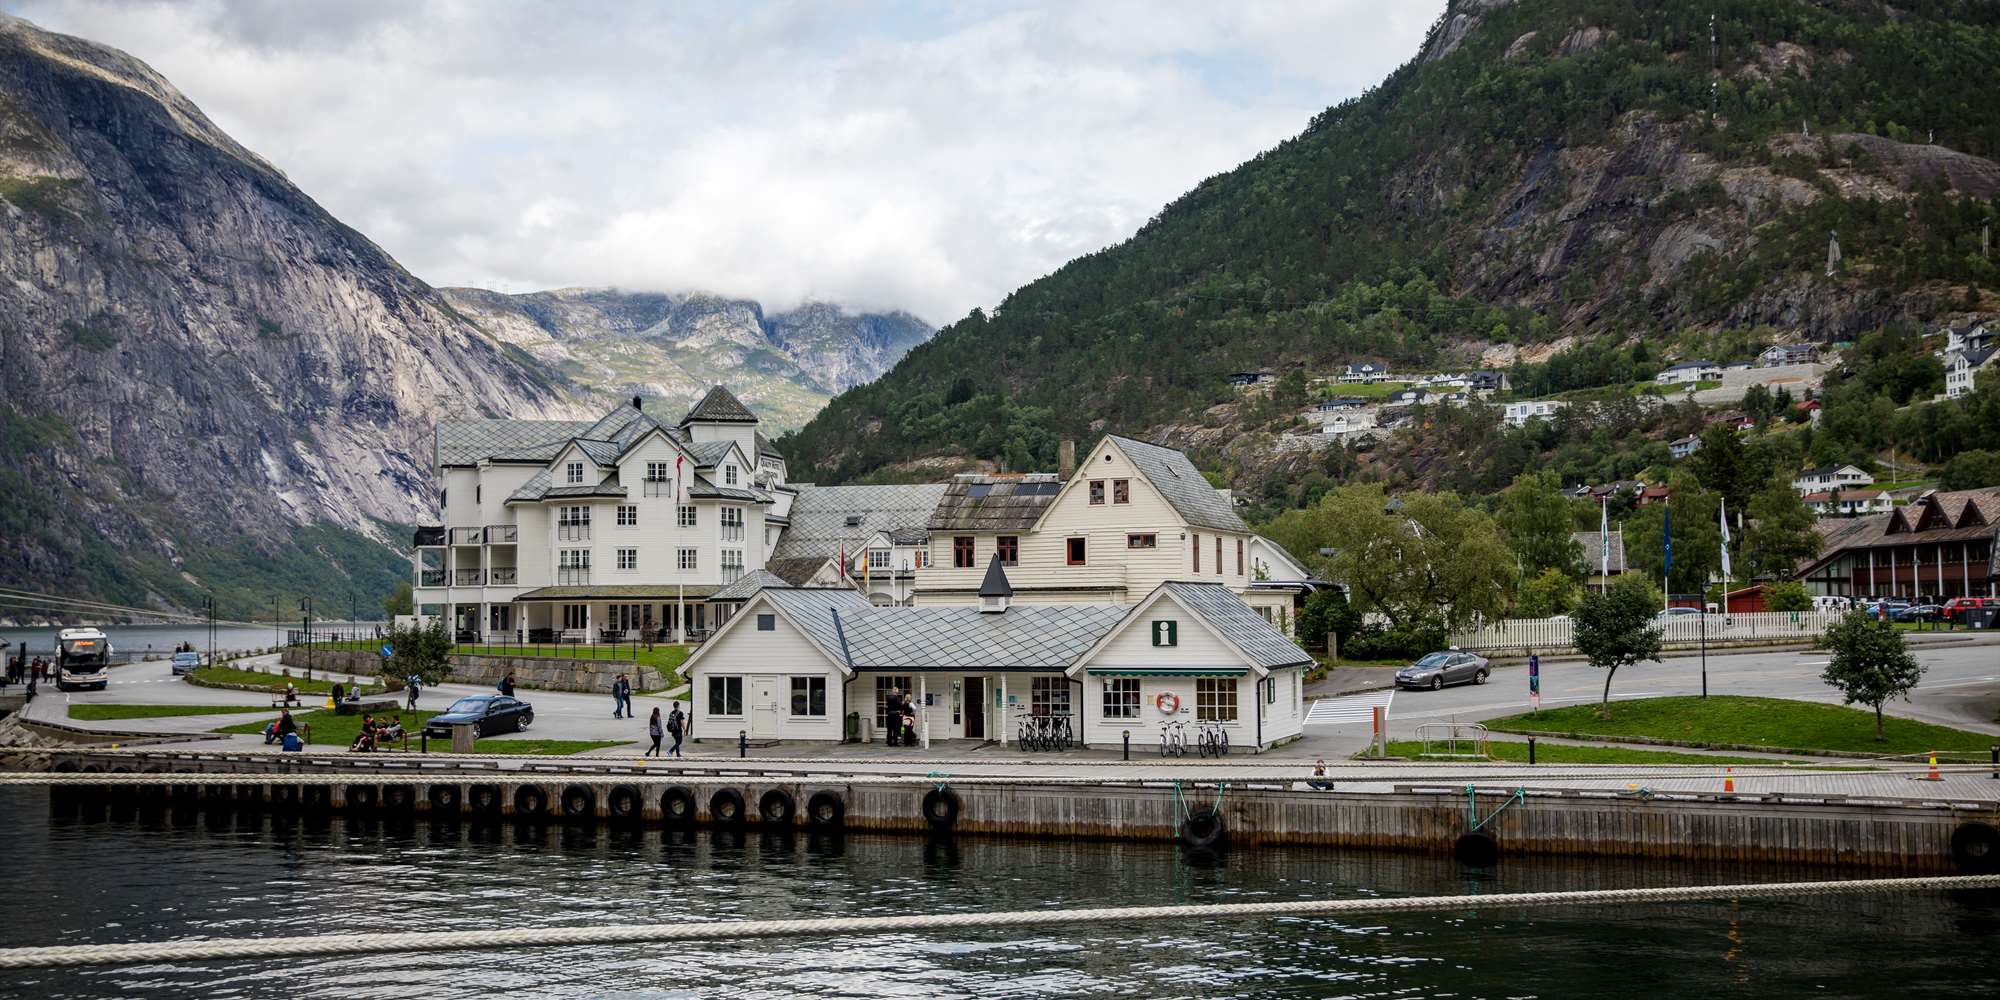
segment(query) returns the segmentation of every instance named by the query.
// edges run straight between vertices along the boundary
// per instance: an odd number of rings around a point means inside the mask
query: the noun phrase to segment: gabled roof
[[[1978,489],[1931,494],[1915,504],[1868,517],[1821,519],[1813,525],[1823,541],[1820,556],[1806,561],[1797,572],[1802,575],[1829,562],[1844,552],[1876,548],[1995,538],[1994,520],[2000,516],[2000,488],[1988,487]],[[1942,513],[1940,517],[1926,517],[1933,505]],[[1914,524],[1929,525],[1919,530]]]
[[[983,613],[976,605],[872,608],[849,616],[843,612],[852,666],[858,670],[958,670],[985,669],[1058,671],[1068,667],[1126,614],[1127,608],[1115,605],[1090,604],[1015,605],[1003,613]]]
[[[1312,663],[1314,659],[1221,583],[1168,581],[1160,587],[1212,628],[1227,642],[1238,649],[1254,664],[1269,669]]]
[[[843,542],[851,549],[874,533],[888,533],[895,544],[914,544],[924,537],[923,528],[948,488],[943,484],[856,486],[798,485],[789,513],[790,524],[772,554],[774,558],[790,559],[811,558],[821,561],[837,554]]]
[[[568,439],[588,430],[592,424],[585,422],[565,421],[487,419],[444,419],[437,424],[434,443],[436,464],[440,467],[465,467],[500,452],[548,449],[548,460]]]
[[[621,450],[616,442],[579,438],[573,442],[594,465],[601,467],[615,465]]]
[[[754,432],[754,442],[759,457],[771,457],[783,460],[783,456],[768,438],[760,432]]]
[[[828,562],[830,557],[823,555],[815,556],[784,558],[775,557],[766,560],[766,569],[779,577],[791,586],[802,586],[812,579]]]
[[[926,522],[929,531],[1025,531],[1033,528],[1064,486],[1053,474],[1028,474],[1024,475],[958,475],[945,486]]]
[[[727,455],[734,446],[733,442],[724,440],[697,443],[691,442],[682,446],[694,460],[697,468],[711,468],[717,466]]]
[[[1248,533],[1248,528],[1231,506],[1180,451],[1112,434],[1110,439],[1172,508],[1190,525],[1231,532]]]
[[[849,588],[767,588],[757,593],[754,599],[767,601],[810,642],[845,671],[852,672],[842,632],[852,630],[851,617],[867,612],[871,606],[865,596]],[[715,646],[717,637],[711,637],[695,655]],[[739,625],[739,619],[750,617],[740,614],[725,625],[725,629]],[[843,620],[836,625],[836,615]]]
[[[1597,531],[1579,531],[1571,533],[1570,538],[1580,546],[1582,554],[1581,561],[1587,574],[1595,574],[1605,569],[1604,558],[1608,547],[1609,569],[1612,573],[1624,573],[1627,569],[1622,532],[1604,534]]]
[[[790,587],[788,582],[765,569],[756,569],[723,586],[707,599],[711,603],[746,601],[760,590],[770,587]]]
[[[694,422],[714,423],[757,423],[758,419],[738,398],[722,385],[714,385],[687,413],[680,424],[683,428]]]
[[[700,475],[692,476],[686,490],[686,495],[691,498],[722,499],[749,502],[768,503],[772,501],[768,495],[757,489],[718,486]]]

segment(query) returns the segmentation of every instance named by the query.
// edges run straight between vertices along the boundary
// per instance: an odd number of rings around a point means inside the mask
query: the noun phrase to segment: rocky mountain
[[[432,421],[445,413],[562,418],[586,415],[585,394],[515,345],[488,335],[369,240],[332,217],[271,165],[224,134],[160,75],[122,52],[0,15],[0,497],[0,582],[130,604],[195,607],[204,594],[217,594],[225,616],[268,615],[278,593],[284,613],[302,592],[347,611],[350,591],[366,609],[407,573],[407,564],[384,541],[407,543],[399,528],[427,512]]]
[[[1647,362],[1686,356],[1740,330],[1775,339],[1846,340],[1885,324],[1946,325],[1995,316],[1996,263],[1987,242],[2000,191],[2000,112],[1987,83],[2000,32],[2000,5],[1969,0],[1723,0],[1701,5],[1600,0],[1452,0],[1418,53],[1379,85],[1314,117],[1298,136],[1177,198],[1127,242],[1078,259],[941,331],[880,380],[843,394],[784,446],[799,477],[827,481],[929,477],[954,465],[1054,466],[1057,441],[1108,430],[1193,444],[1238,487],[1274,495],[1310,475],[1344,477],[1370,458],[1340,448],[1272,457],[1285,415],[1242,403],[1227,376],[1242,369],[1323,374],[1346,361],[1384,361],[1400,369],[1548,359],[1607,358],[1623,380]],[[1401,467],[1428,485],[1447,481],[1464,456],[1446,449]]]
[[[495,339],[518,347],[582,385],[597,389],[608,399],[624,399],[636,393],[667,400],[669,410],[690,405],[711,385],[726,381],[745,402],[779,430],[802,425],[835,394],[877,377],[933,332],[925,323],[904,312],[853,314],[833,304],[811,302],[789,311],[767,315],[758,302],[698,294],[667,294],[579,288],[511,295],[473,288],[443,288],[442,292],[455,308]]]

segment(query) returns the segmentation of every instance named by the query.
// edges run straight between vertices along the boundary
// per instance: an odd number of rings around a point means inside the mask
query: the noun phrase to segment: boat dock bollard
[[[1990,780],[2000,780],[2000,744],[1990,747],[1992,766],[1992,772],[1990,776]]]
[[[1530,736],[1527,741],[1528,747],[1528,765],[1533,766],[1536,762],[1536,737]]]
[[[739,730],[739,739],[738,744],[739,754],[739,758],[747,758],[747,730]]]
[[[1122,737],[1123,741],[1123,760],[1130,761],[1130,754],[1131,734],[1129,729],[1123,731]],[[2000,748],[1996,748],[1996,761],[2000,761]],[[2000,773],[1995,775],[2000,778]]]

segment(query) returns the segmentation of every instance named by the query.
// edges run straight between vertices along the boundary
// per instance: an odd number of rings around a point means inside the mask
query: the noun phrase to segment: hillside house
[[[1559,411],[1570,404],[1559,400],[1536,400],[1507,403],[1503,413],[1503,420],[1508,426],[1519,427],[1526,425],[1530,420],[1552,420]]]
[[[2000,358],[2000,346],[1985,346],[1976,348],[1968,348],[1949,354],[1946,365],[1946,397],[1955,399],[1972,393],[1982,372],[1987,372],[2000,367],[1996,360]]]
[[[1808,468],[1797,474],[1792,482],[1792,488],[1802,496],[1809,494],[1831,490],[1854,489],[1874,485],[1874,477],[1853,465],[1848,465]]]
[[[1347,364],[1340,373],[1338,381],[1342,384],[1374,384],[1389,380],[1389,372],[1386,364],[1371,363]]]
[[[1820,516],[1857,516],[1865,514],[1885,513],[1893,510],[1895,505],[1892,497],[1887,491],[1866,489],[1818,491],[1802,495],[1802,502]]]
[[[1695,435],[1689,435],[1670,442],[1669,449],[1671,457],[1676,460],[1685,459],[1699,450],[1701,445],[1699,437]]]
[[[1759,354],[1757,363],[1760,367],[1769,368],[1803,364],[1816,363],[1819,359],[1819,352],[1817,346],[1809,343],[1773,345]]]
[[[1670,366],[1656,374],[1655,383],[1661,385],[1690,385],[1705,381],[1721,381],[1723,366],[1715,362],[1707,360],[1691,360]]]

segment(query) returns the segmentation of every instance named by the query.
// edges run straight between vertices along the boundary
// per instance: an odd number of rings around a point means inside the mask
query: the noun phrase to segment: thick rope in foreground
[[[71,966],[507,948],[832,936],[1107,923],[1347,915],[1575,905],[1627,905],[1743,898],[1788,898],[2000,888],[2000,876],[1988,875],[1496,894],[989,912],[895,916],[539,928],[443,932],[405,932],[34,947],[0,950],[0,968]]]

